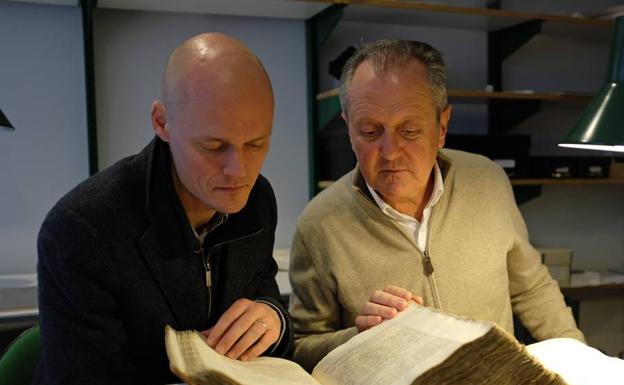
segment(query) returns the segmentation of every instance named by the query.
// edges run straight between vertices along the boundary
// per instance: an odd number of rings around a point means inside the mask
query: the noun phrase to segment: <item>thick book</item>
[[[357,335],[328,354],[314,369],[311,375],[294,362],[278,358],[262,357],[246,362],[231,359],[216,352],[206,344],[204,337],[198,331],[178,331],[166,326],[166,345],[171,370],[189,385],[227,384],[234,385],[308,385],[414,385],[469,384],[489,385],[566,384],[570,385],[596,383],[577,380],[578,374],[566,379],[545,367],[538,357],[543,353],[549,357],[546,361],[555,367],[563,365],[556,355],[558,350],[556,340],[549,340],[547,345],[537,345],[533,352],[522,345],[513,337],[493,323],[451,316],[430,308],[413,305],[396,317]],[[588,357],[602,364],[608,378],[624,375],[624,361],[614,358],[608,362],[609,357],[574,340],[558,339],[564,341],[564,350],[588,349],[597,352],[581,357],[584,362]],[[593,365],[591,360],[586,365]]]

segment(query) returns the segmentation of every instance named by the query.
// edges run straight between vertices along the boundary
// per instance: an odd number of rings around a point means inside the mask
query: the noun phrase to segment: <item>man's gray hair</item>
[[[370,60],[374,72],[379,75],[383,75],[393,67],[402,65],[414,59],[419,61],[426,67],[427,75],[430,86],[437,117],[439,119],[440,114],[447,104],[446,75],[446,67],[441,52],[425,42],[394,39],[384,39],[366,44],[358,49],[355,53],[346,63],[343,69],[340,82],[339,97],[342,110],[346,115],[348,106],[348,89],[357,67],[366,60]]]

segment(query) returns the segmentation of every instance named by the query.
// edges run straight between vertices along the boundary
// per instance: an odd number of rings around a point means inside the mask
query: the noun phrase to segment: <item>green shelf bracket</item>
[[[513,189],[516,202],[519,205],[539,197],[542,193],[542,185],[532,185],[530,186],[513,186]]]
[[[529,41],[542,30],[543,20],[538,19],[528,21],[495,31],[488,32],[488,83],[492,85],[495,91],[503,91],[502,68],[504,60]],[[536,100],[488,100],[488,121],[490,133],[500,133],[518,124],[539,111],[541,107],[541,102]]]
[[[316,152],[317,142],[317,134],[321,121],[326,122],[337,113],[327,118],[335,108],[334,102],[325,102],[321,101],[317,103],[316,96],[319,91],[319,78],[318,51],[334,29],[343,16],[343,12],[346,5],[342,4],[333,4],[306,21],[306,41],[307,59],[308,119],[308,140],[309,162],[309,194],[310,198],[316,195],[319,191],[317,184],[317,171],[319,167],[319,163]]]
[[[327,39],[342,18],[346,4],[333,4],[308,20],[312,25],[312,36],[314,44],[312,48],[318,50]]]
[[[502,29],[488,32],[488,81],[494,86],[494,90],[498,91],[502,91],[502,65],[503,61],[529,41],[542,30],[543,20],[539,19],[524,22]]]
[[[317,132],[327,124],[331,120],[337,115],[341,113],[341,108],[338,96],[332,96],[332,97],[324,99],[317,101],[317,115],[318,121]]]

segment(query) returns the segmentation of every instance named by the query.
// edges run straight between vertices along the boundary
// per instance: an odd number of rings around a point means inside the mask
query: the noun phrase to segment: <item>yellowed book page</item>
[[[463,344],[473,341],[487,333],[493,326],[489,323],[460,319],[446,315],[432,309],[415,305],[411,305],[408,309],[402,312],[396,317],[357,335],[328,354],[314,369],[312,376],[324,385],[372,385],[376,384],[395,385],[409,385],[420,375],[432,367],[441,363]]]
[[[321,385],[312,378],[305,370],[295,363],[287,360],[269,357],[260,357],[254,360],[244,362],[232,359],[218,353],[206,344],[204,339],[197,331],[176,331],[167,325],[165,332],[166,347],[172,371],[182,379],[191,385],[226,384],[255,385],[264,385],[268,384],[277,385]]]
[[[607,356],[601,352],[576,340],[568,338],[555,338],[532,344],[527,346],[527,351],[539,361],[548,369],[558,374],[570,385],[624,385],[624,360]]]

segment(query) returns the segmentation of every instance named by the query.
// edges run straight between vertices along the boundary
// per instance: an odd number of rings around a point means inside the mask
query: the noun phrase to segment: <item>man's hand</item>
[[[218,353],[227,355],[228,357],[245,361],[258,357],[262,353],[279,338],[281,327],[280,317],[274,309],[267,304],[256,302],[246,299],[239,299],[222,315],[213,327],[201,333],[206,337],[208,345],[215,349]]]
[[[368,302],[364,305],[359,315],[356,317],[355,322],[358,332],[361,332],[380,324],[385,319],[392,319],[401,311],[406,309],[410,300],[422,305],[423,303],[423,298],[419,296],[414,296],[407,290],[397,286],[390,285],[381,290],[375,290],[371,295]]]

